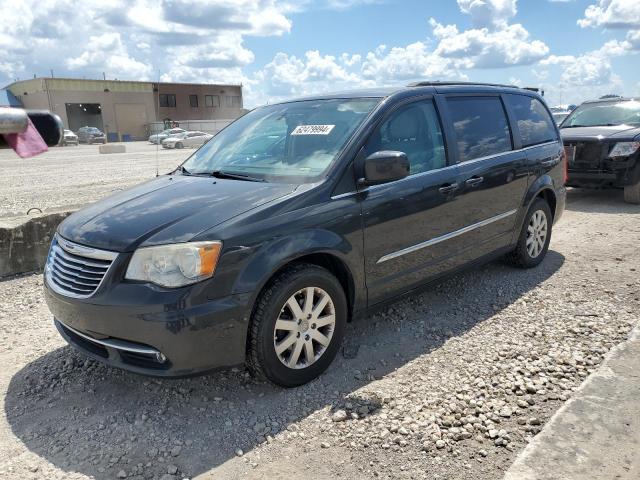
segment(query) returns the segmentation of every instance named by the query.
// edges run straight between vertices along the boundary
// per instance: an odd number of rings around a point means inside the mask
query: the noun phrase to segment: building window
[[[189,103],[191,107],[196,108],[198,107],[198,96],[194,94],[193,95],[189,95]]]
[[[226,106],[229,108],[241,108],[241,105],[240,96],[227,96],[226,99]]]
[[[164,107],[175,108],[176,106],[176,98],[175,94],[160,94],[159,97],[159,103],[160,107]]]
[[[220,99],[218,95],[205,95],[205,106],[208,107],[214,107],[219,108],[220,106]]]

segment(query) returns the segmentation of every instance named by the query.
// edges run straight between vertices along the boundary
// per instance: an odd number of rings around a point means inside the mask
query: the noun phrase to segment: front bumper
[[[142,374],[168,377],[193,375],[217,368],[233,366],[243,363],[245,354],[247,327],[251,310],[249,294],[233,295],[216,299],[197,305],[191,305],[188,288],[165,291],[155,290],[144,284],[117,284],[110,289],[109,294],[85,299],[68,298],[51,290],[45,278],[45,299],[54,317],[57,329],[68,343],[86,355],[110,365]]]
[[[640,180],[640,162],[637,167],[631,166],[627,166],[614,170],[590,169],[579,170],[575,169],[569,169],[568,172],[567,186],[576,187],[598,188],[599,187],[622,187],[635,184]]]

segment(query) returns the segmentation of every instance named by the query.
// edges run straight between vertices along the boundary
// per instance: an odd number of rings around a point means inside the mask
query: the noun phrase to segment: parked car
[[[213,137],[213,135],[198,131],[190,131],[168,137],[162,141],[163,148],[175,148],[180,149],[186,147],[199,147]]]
[[[555,111],[557,112],[552,112],[553,119],[558,127],[571,112],[569,111]]]
[[[606,187],[623,187],[625,202],[640,204],[640,100],[617,97],[585,102],[575,109],[560,126],[564,143],[567,148],[569,164],[567,185],[575,187],[599,188]]]
[[[72,345],[92,358],[138,373],[177,377],[245,363],[254,375],[289,388],[313,380],[329,366],[339,349],[348,319],[361,316],[445,275],[505,255],[516,267],[535,267],[546,257],[553,226],[565,209],[564,149],[551,115],[539,94],[508,86],[425,82],[402,88],[369,90],[318,96],[256,108],[224,129],[173,172],[107,198],[66,218],[58,227],[45,268],[45,296],[60,334]]]
[[[149,137],[149,143],[154,144],[161,144],[163,140],[171,136],[181,134],[186,132],[186,130],[179,128],[170,128],[172,129],[167,129],[157,134],[154,134]]]
[[[78,136],[71,131],[72,130],[64,129],[63,134],[62,140],[61,141],[61,145],[65,146],[70,145],[74,145],[78,146],[79,142]]]
[[[106,136],[102,131],[95,127],[86,126],[78,129],[78,133],[77,134],[79,143],[85,143],[89,144],[98,143],[106,144],[107,141]]]

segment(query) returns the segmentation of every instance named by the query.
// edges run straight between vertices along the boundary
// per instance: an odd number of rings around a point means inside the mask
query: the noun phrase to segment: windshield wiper
[[[563,126],[561,127],[562,129],[567,128],[578,128],[587,127],[584,125],[570,125],[566,126]]]
[[[218,178],[224,178],[256,182],[266,182],[266,180],[264,179],[243,174],[228,172],[220,170],[216,170],[211,173],[212,176]]]

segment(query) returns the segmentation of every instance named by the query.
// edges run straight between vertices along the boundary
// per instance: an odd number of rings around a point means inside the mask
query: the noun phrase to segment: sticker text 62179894
[[[336,125],[298,125],[291,133],[291,135],[328,135]]]

